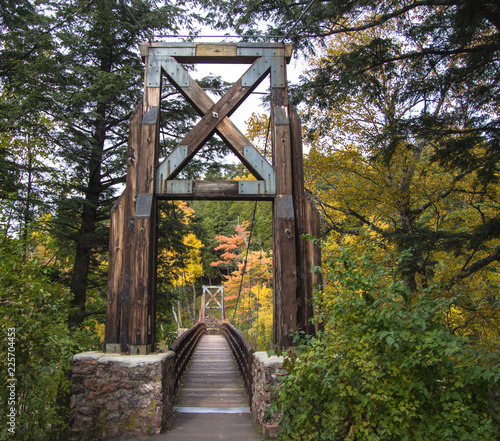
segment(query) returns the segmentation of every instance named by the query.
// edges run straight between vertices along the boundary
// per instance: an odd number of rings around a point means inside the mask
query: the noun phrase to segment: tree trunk
[[[24,209],[23,220],[23,230],[22,237],[23,235],[24,256],[22,257],[26,258],[27,253],[28,231],[29,225],[32,220],[30,199],[31,201],[32,185],[32,154],[30,142],[30,136],[31,135],[27,134],[25,139],[26,143],[26,148],[28,159],[27,170],[28,172],[26,188],[26,197]]]
[[[178,316],[177,315],[173,304],[172,303],[171,307],[175,322],[176,322],[177,328],[178,329],[182,328],[181,327]]]
[[[177,301],[177,305],[178,323],[178,328],[182,328],[182,318],[181,301],[179,298]]]
[[[76,245],[75,257],[70,285],[70,289],[73,296],[71,305],[74,309],[70,315],[68,321],[68,328],[73,329],[82,325],[85,317],[86,294],[88,287],[88,278],[92,251],[96,244],[93,238],[97,225],[98,207],[100,194],[102,190],[101,179],[101,172],[103,151],[106,135],[106,108],[105,104],[99,104],[97,111],[98,117],[95,124],[95,132],[91,141],[92,145],[89,161],[89,172],[87,186],[84,191],[85,197],[81,215],[81,224]]]
[[[188,293],[186,288],[185,295],[186,308],[187,310],[189,319],[191,323],[194,323],[194,317],[192,309],[192,306],[189,298],[188,297]]]

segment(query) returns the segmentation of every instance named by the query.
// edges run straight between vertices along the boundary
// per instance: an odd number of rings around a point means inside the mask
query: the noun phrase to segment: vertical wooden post
[[[110,216],[110,231],[109,242],[110,244],[108,262],[108,289],[106,309],[105,340],[110,346],[108,349],[112,352],[120,352],[119,344],[120,326],[120,322],[119,318],[121,306],[121,290],[123,275],[123,264],[124,230],[123,226],[125,217],[125,201],[123,193],[112,208]],[[114,345],[112,350],[110,345]]]
[[[298,311],[298,328],[311,335],[315,333],[315,327],[311,320],[314,315],[312,300],[315,286],[321,283],[320,274],[311,271],[313,266],[321,266],[321,249],[309,239],[303,237],[306,235],[319,238],[320,232],[320,217],[319,213],[307,196],[304,185],[303,155],[302,142],[302,130],[299,117],[293,105],[289,103],[289,110],[292,140],[291,144],[292,152],[292,167],[294,203],[296,208],[297,220],[296,230],[297,246],[297,295],[296,299]]]
[[[160,88],[145,87],[143,100],[138,106],[130,122],[127,167],[126,189],[111,214],[110,255],[108,274],[108,292],[105,335],[105,351],[137,354],[145,354],[154,350],[155,336],[156,296],[156,249],[157,245],[156,210],[156,201],[154,191],[154,175],[158,160],[158,144]],[[146,78],[148,66],[146,59]]]
[[[137,107],[130,121],[127,160],[126,188],[111,213],[110,234],[110,256],[108,270],[108,291],[105,334],[105,351],[110,352],[128,352],[130,340],[129,329],[129,311],[131,292],[134,288],[135,275],[134,271],[135,239],[135,200],[137,192],[138,154],[140,147],[143,112],[143,106],[142,101]]]
[[[320,276],[311,272],[312,267],[320,265],[321,259],[320,250],[310,240],[303,237],[305,235],[319,237],[320,231],[319,214],[308,198],[304,188],[302,137],[300,121],[295,108],[288,101],[286,88],[271,88],[273,163],[276,169],[276,180],[277,192],[273,206],[273,231],[274,249],[273,253],[274,275],[274,325],[273,336],[275,344],[285,348],[292,344],[289,334],[291,330],[302,330],[309,334],[315,334],[315,327],[311,320],[314,314],[312,301],[314,285],[320,282]]]
[[[290,121],[288,115],[288,100],[286,88],[271,88],[271,121],[273,156],[273,164],[276,170],[276,195],[273,205],[273,243],[274,289],[274,343],[281,347],[291,346],[290,331],[298,329],[298,310],[296,300],[297,283],[296,216],[293,194],[293,178]]]
[[[140,147],[137,160],[138,164],[136,204],[135,217],[135,251],[132,257],[134,265],[135,277],[131,286],[130,304],[134,306],[129,311],[129,337],[130,345],[129,350],[131,354],[145,354],[154,350],[155,332],[156,251],[157,230],[156,225],[156,202],[154,190],[154,178],[158,160],[158,138],[160,107],[160,87],[148,87],[146,82],[149,64],[146,56],[145,65],[145,85],[143,103],[143,118],[141,125]]]

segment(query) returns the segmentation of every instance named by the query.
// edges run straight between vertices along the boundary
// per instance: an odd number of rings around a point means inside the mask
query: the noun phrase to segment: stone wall
[[[254,417],[258,424],[262,427],[263,436],[276,437],[279,431],[279,422],[281,417],[281,413],[272,413],[268,411],[273,399],[273,390],[281,381],[286,372],[282,367],[284,361],[284,357],[272,356],[270,358],[266,352],[255,352],[253,355],[252,373],[253,379],[252,392],[253,393],[251,410]]]
[[[98,440],[120,435],[140,435],[161,433],[168,419],[172,414],[174,391],[175,354],[169,351],[165,353],[144,355],[127,355],[92,352],[81,353],[74,356],[70,409],[71,409],[71,426],[70,439],[74,441],[84,438]]]

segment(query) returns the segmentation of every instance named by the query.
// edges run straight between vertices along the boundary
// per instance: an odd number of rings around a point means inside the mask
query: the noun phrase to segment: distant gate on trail
[[[145,64],[144,96],[134,112],[130,124],[127,164],[126,188],[111,211],[105,346],[105,351],[135,354],[147,354],[155,349],[157,230],[157,200],[267,200],[273,202],[273,234],[274,342],[282,347],[291,346],[289,331],[301,329],[313,334],[311,297],[319,276],[311,271],[312,267],[320,265],[320,250],[303,235],[319,236],[319,215],[304,191],[301,128],[297,112],[288,99],[286,69],[292,53],[292,45],[280,43],[221,43],[217,44],[156,42],[140,44],[140,52]],[[177,175],[216,132],[256,179],[249,181],[197,181],[177,179]],[[271,131],[272,165],[267,161],[228,118],[268,75],[270,78]],[[160,105],[162,76],[166,77],[194,108],[202,118],[161,163],[159,156]],[[238,79],[221,99],[215,103],[184,69],[182,63],[250,64],[249,69]]]

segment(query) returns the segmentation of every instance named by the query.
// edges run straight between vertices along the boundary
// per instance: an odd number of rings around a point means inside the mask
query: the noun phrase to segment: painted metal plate
[[[158,108],[159,107],[155,106],[149,109],[143,116],[142,123],[144,125],[152,125],[156,124],[158,115]]]
[[[279,219],[284,220],[295,220],[294,212],[294,208],[293,199],[292,195],[278,195],[277,198],[278,215]]]
[[[146,194],[138,194],[136,202],[135,218],[149,218],[151,214],[153,198],[153,194],[150,193]]]

